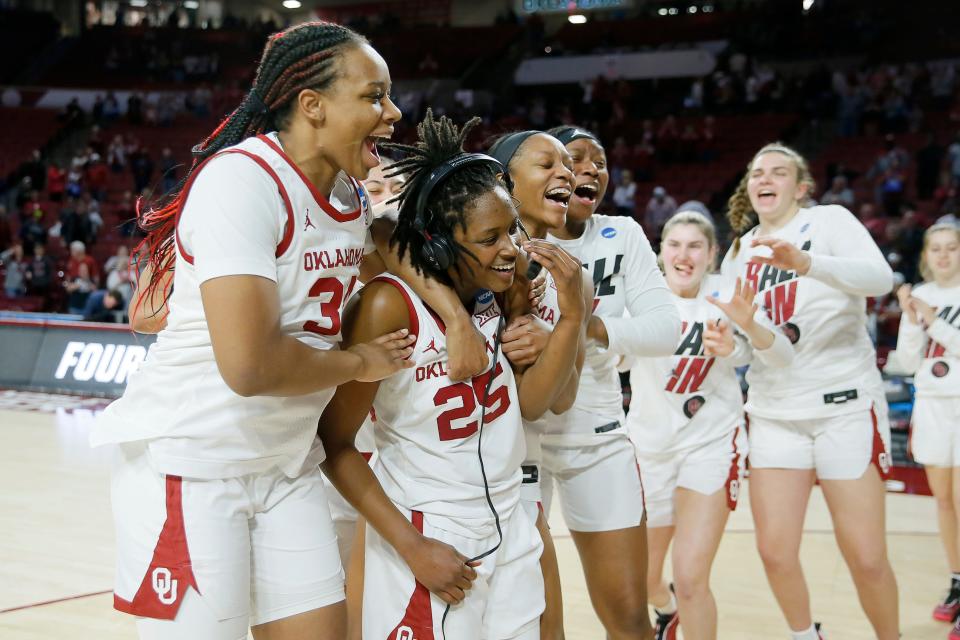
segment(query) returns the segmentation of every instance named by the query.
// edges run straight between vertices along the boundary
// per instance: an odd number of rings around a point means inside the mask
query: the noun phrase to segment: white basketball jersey
[[[342,305],[356,286],[371,216],[364,193],[357,182],[341,173],[329,202],[284,153],[275,134],[252,137],[216,155],[195,171],[185,188],[188,193],[177,224],[176,261],[168,321],[137,375],[132,377],[123,396],[107,408],[92,437],[93,444],[148,439],[151,456],[159,472],[199,478],[231,477],[278,466],[291,477],[323,459],[316,433],[317,421],[335,388],[295,397],[241,397],[231,390],[218,372],[200,293],[200,283],[216,277],[239,274],[260,276],[277,282],[281,331],[319,350],[335,349],[339,343]]]
[[[548,238],[578,258],[592,277],[594,285],[593,313],[598,316],[619,318],[623,317],[627,308],[627,278],[639,283],[652,263],[652,253],[639,225],[630,218],[594,214],[587,222],[584,232],[579,238],[568,240],[559,239],[552,236]],[[621,356],[589,340],[574,407],[561,416],[563,434],[546,436],[545,442],[561,445],[589,444],[599,437],[619,436],[625,433],[619,427],[624,423],[623,400],[620,380],[616,367]]]
[[[704,355],[703,333],[706,326],[720,319],[730,322],[721,310],[706,300],[707,296],[729,301],[733,289],[723,277],[709,274],[704,280],[696,298],[674,297],[682,322],[682,336],[674,355],[660,358],[638,358],[630,373],[633,398],[627,420],[629,432],[638,450],[651,453],[667,453],[714,441],[733,431],[743,420],[742,393],[732,359]],[[738,336],[739,349],[749,349],[746,339]]]
[[[757,300],[772,321],[793,342],[795,357],[791,366],[775,369],[752,366],[747,375],[749,386],[747,412],[774,419],[798,419],[824,417],[866,410],[882,395],[882,381],[877,367],[875,349],[866,329],[866,295],[846,292],[819,279],[752,261],[755,255],[769,255],[769,248],[749,246],[759,231],[759,226],[743,235],[737,256],[728,253],[721,270],[729,277],[740,277],[757,291]],[[771,235],[810,253],[815,261],[818,256],[848,258],[851,273],[856,269],[881,280],[892,277],[882,255],[862,225],[846,210],[836,205],[801,209],[788,224]],[[844,253],[831,246],[835,243]]]
[[[910,371],[915,371],[914,382],[917,396],[960,397],[960,287],[943,288],[932,281],[913,288],[912,295],[935,308],[937,318],[926,331],[918,324],[911,323],[905,315],[901,318],[897,349],[900,360]]]
[[[417,336],[412,357],[415,366],[401,371],[381,382],[374,403],[376,415],[375,432],[378,455],[375,471],[389,497],[402,507],[450,519],[452,526],[473,526],[465,535],[476,536],[492,525],[492,515],[486,500],[478,448],[481,452],[488,490],[502,520],[518,503],[525,447],[515,378],[509,362],[500,352],[493,366],[493,379],[486,396],[490,371],[469,381],[455,382],[448,377],[445,326],[401,279],[385,274],[373,279],[396,286],[407,302],[410,318],[410,331]],[[492,353],[501,315],[492,293],[483,292],[476,301],[472,322],[487,340],[488,350]],[[486,407],[482,434],[478,427],[484,403]]]

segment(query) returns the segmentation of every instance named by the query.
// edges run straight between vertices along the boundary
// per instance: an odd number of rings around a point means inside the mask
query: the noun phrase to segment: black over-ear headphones
[[[401,216],[404,208],[414,206],[413,228],[424,236],[424,242],[420,250],[422,258],[436,271],[445,271],[453,265],[456,259],[453,239],[443,233],[431,233],[428,228],[432,221],[428,215],[427,206],[431,192],[453,173],[467,166],[478,164],[488,164],[503,176],[508,191],[512,191],[512,182],[506,170],[498,160],[485,154],[473,153],[460,153],[434,168],[418,188],[415,198],[407,198],[401,208]]]

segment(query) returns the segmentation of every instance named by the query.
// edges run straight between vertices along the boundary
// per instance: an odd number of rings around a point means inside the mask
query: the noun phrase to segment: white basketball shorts
[[[261,624],[331,605],[344,599],[343,574],[321,474],[316,468],[297,478],[289,478],[279,471],[219,480],[198,480],[158,474],[151,466],[144,442],[118,445],[112,476],[112,499],[118,559],[114,601],[117,610],[143,617],[171,621],[169,638],[199,637],[190,626],[190,615],[177,615],[189,589],[200,594],[200,599],[216,620],[229,621],[232,629]],[[205,630],[204,635],[215,640],[235,637]]]
[[[543,466],[547,471],[562,508],[566,524],[570,530],[581,532],[609,531],[638,526],[644,518],[644,491],[633,445],[624,432],[622,435],[598,438],[593,445],[568,447],[542,443]]]
[[[674,502],[676,488],[681,487],[705,495],[711,495],[722,489],[726,492],[727,505],[731,511],[735,510],[738,501],[747,455],[747,435],[741,426],[731,433],[713,441],[683,450],[664,454],[637,451],[637,455],[645,493],[648,527],[663,527],[673,525],[675,513]]]
[[[540,534],[524,509],[517,507],[501,523],[503,542],[497,550],[484,558],[476,569],[478,576],[462,602],[451,607],[443,622],[446,603],[418,582],[400,555],[368,523],[366,532],[365,567],[362,625],[364,639],[389,640],[506,640],[510,639],[539,640],[539,620],[545,606],[543,578],[539,561],[543,548]],[[426,536],[450,544],[466,557],[478,556],[497,544],[497,533],[479,538],[469,538],[438,527],[444,520],[427,514],[405,511],[414,525]]]
[[[876,403],[869,409],[826,418],[791,420],[772,419],[749,415],[748,422],[750,454],[749,459],[751,468],[815,469],[818,478],[824,480],[858,479],[865,473],[870,462],[876,466],[882,479],[886,479],[890,469],[890,430],[885,402]]]
[[[911,421],[910,447],[914,460],[925,465],[944,467],[960,467],[960,397],[921,397],[915,399]]]

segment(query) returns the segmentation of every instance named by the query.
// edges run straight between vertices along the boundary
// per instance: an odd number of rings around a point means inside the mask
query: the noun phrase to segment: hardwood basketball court
[[[7,640],[33,640],[68,637],[74,640],[117,640],[137,638],[131,618],[112,610],[113,540],[109,493],[110,451],[89,449],[86,438],[96,409],[104,403],[63,397],[0,392],[0,537],[0,638]],[[950,626],[931,620],[931,609],[947,585],[943,555],[936,529],[936,515],[932,497],[890,494],[887,504],[888,541],[899,584],[903,638],[910,640],[944,640]],[[719,607],[720,639],[761,640],[789,637],[766,581],[755,547],[747,490],[742,491],[742,503],[730,521],[715,564],[712,585]],[[823,622],[831,640],[867,640],[874,637],[857,603],[856,594],[833,537],[827,510],[818,489],[814,489],[801,555],[811,590],[814,616]],[[557,509],[551,519],[562,572],[567,639],[593,640],[605,637],[587,597],[576,551]]]

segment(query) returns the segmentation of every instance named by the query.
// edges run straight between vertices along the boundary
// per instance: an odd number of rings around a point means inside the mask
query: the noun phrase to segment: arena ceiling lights
[[[300,0],[283,0],[282,6],[287,9],[298,9],[302,6]]]
[[[587,17],[582,14],[573,14],[568,16],[568,21],[572,24],[585,24],[587,21]]]

